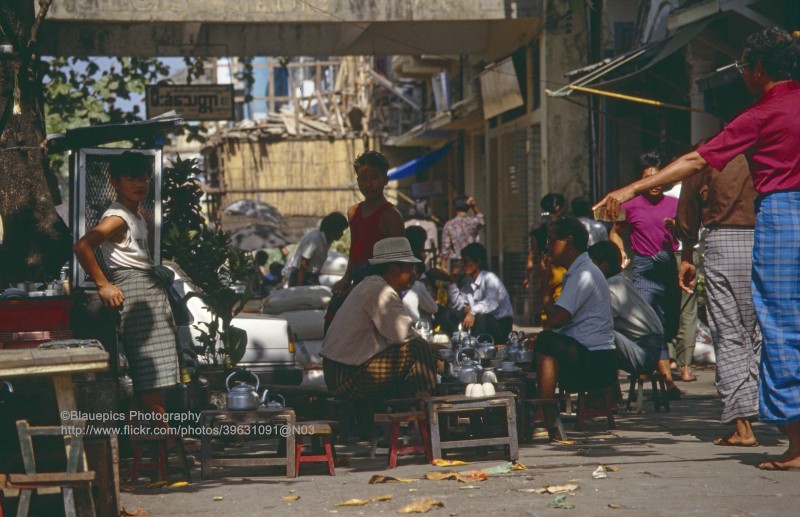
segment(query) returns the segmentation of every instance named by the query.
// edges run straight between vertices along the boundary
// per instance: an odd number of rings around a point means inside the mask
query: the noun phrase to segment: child
[[[149,193],[152,170],[150,159],[139,153],[126,151],[112,161],[110,165],[111,183],[117,193],[117,198],[104,213],[99,224],[84,235],[74,246],[75,256],[98,288],[98,293],[105,306],[121,311],[120,337],[131,368],[135,391],[144,410],[157,413],[165,413],[164,389],[177,384],[179,379],[179,367],[176,349],[176,330],[163,279],[157,275],[150,254],[151,237],[140,203]],[[110,274],[107,279],[95,256],[95,250],[99,247]]]
[[[344,277],[332,287],[334,295],[326,315],[326,329],[352,286],[353,280],[364,276],[364,269],[368,267],[368,260],[372,257],[374,244],[387,237],[403,237],[405,230],[402,216],[398,209],[387,200],[384,194],[384,189],[388,183],[389,162],[381,153],[374,151],[366,151],[355,160],[354,165],[359,190],[364,197],[364,201],[349,208],[348,217],[351,233],[351,245],[347,267]]]

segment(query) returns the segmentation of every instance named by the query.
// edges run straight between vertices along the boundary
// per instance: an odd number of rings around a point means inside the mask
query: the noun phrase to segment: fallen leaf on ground
[[[444,467],[451,466],[462,466],[467,465],[470,463],[459,460],[436,459],[431,462],[434,466]]]
[[[610,503],[609,502],[608,507],[614,509],[620,509],[624,507],[620,504],[616,503]]]
[[[300,498],[300,496],[295,495],[291,495],[289,496],[282,496],[281,499],[285,502],[291,502],[298,501]]]
[[[431,509],[435,507],[444,507],[444,503],[431,498],[425,498],[416,500],[400,509],[398,513],[427,513]]]
[[[488,479],[489,475],[486,471],[480,470],[472,470],[458,473],[457,480],[461,482],[479,481],[483,481]]]
[[[120,513],[120,517],[146,516],[150,515],[147,509],[141,508],[129,511],[123,508]]]
[[[528,470],[528,469],[525,465],[518,462],[514,462],[512,465],[512,470]]]
[[[386,495],[371,497],[368,501],[379,502],[392,500],[393,496],[392,494],[384,494]]]
[[[566,502],[566,495],[560,495],[548,502],[548,506],[555,508],[564,509],[571,509],[575,508],[575,506]]]
[[[437,481],[444,480],[455,480],[466,483],[476,481],[483,481],[487,479],[488,475],[485,471],[477,470],[472,470],[459,473],[454,471],[440,472],[430,472],[425,475],[425,479]]]
[[[171,489],[180,488],[185,487],[189,485],[189,482],[185,481],[180,481],[178,482],[173,483],[168,487]]]
[[[605,479],[608,477],[607,476],[605,468],[601,465],[602,466],[599,466],[593,471],[592,476],[595,479]]]
[[[603,468],[608,472],[615,472],[619,471],[620,468],[618,466],[614,466],[602,465]]]
[[[222,496],[215,496],[211,499],[214,501],[221,501],[225,498]]]
[[[555,485],[547,486],[535,489],[536,493],[547,494],[558,494],[563,493],[572,492],[578,489],[578,485],[569,483],[564,485]]]
[[[578,445],[583,444],[583,441],[577,440],[552,440],[552,443],[555,443],[563,445]]]
[[[371,484],[379,484],[393,482],[409,483],[419,481],[419,479],[413,478],[398,478],[389,476],[377,475],[373,475],[370,479],[368,483]]]
[[[168,485],[168,481],[159,481],[147,485],[148,490],[149,489],[153,489],[162,488]]]
[[[350,499],[336,505],[338,507],[362,506],[367,504],[371,501],[368,499]]]

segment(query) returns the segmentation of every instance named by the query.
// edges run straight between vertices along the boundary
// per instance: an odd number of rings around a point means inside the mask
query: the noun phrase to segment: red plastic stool
[[[591,393],[597,395],[602,395],[602,408],[594,411],[586,409],[586,400],[591,392],[585,391],[580,391],[578,395],[575,429],[578,431],[583,431],[585,427],[585,419],[600,416],[606,416],[609,430],[615,429],[615,421],[613,413],[613,409],[615,404],[615,398],[612,386],[608,387],[602,390],[594,391]]]
[[[161,481],[168,481],[168,467],[167,438],[162,436],[149,436],[145,437],[133,436],[130,439],[134,446],[133,459],[130,472],[132,482],[138,482],[139,471],[159,471]],[[184,480],[190,481],[191,479],[186,457],[181,437],[174,437],[176,451],[180,464]],[[147,446],[151,447],[149,460],[142,460],[142,449]]]
[[[295,423],[297,433],[295,440],[295,469],[298,476],[300,473],[300,467],[301,463],[314,463],[323,462],[327,463],[328,471],[331,476],[335,476],[335,467],[334,463],[335,455],[335,451],[330,439],[337,429],[339,424],[334,421],[309,421]],[[319,451],[308,454],[303,454],[303,439],[306,435],[313,438],[320,437],[323,451]]]
[[[390,470],[396,468],[397,458],[398,454],[403,454],[419,452],[424,452],[429,463],[433,459],[426,413],[423,411],[408,411],[410,412],[392,413],[374,413],[374,425],[383,427],[388,431],[387,435],[389,442],[389,457],[388,462]],[[401,422],[410,422],[415,424],[421,435],[422,439],[421,444],[399,446],[399,431]],[[374,457],[374,452],[377,445],[377,438],[374,437],[370,457]]]

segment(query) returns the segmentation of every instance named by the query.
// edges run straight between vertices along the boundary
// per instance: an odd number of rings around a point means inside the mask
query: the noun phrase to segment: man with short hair
[[[378,241],[369,260],[373,273],[355,286],[334,318],[322,344],[323,367],[326,385],[337,397],[357,399],[374,399],[398,397],[422,397],[430,395],[436,383],[435,359],[429,344],[412,329],[412,320],[406,313],[399,293],[410,288],[416,276],[416,265],[421,261],[414,257],[408,240],[403,237],[393,237]]]
[[[341,212],[332,212],[322,219],[319,228],[309,231],[301,240],[293,256],[288,260],[284,270],[284,277],[288,278],[288,286],[290,287],[319,284],[319,277],[321,269],[327,259],[329,249],[333,241],[340,239],[348,225],[347,219]]]
[[[614,332],[618,368],[635,375],[652,373],[656,368],[664,342],[663,327],[657,314],[624,274],[621,267],[622,258],[617,246],[609,241],[601,241],[589,247],[587,252],[592,261],[606,277],[610,292],[611,310],[614,322]]]
[[[555,330],[542,331],[534,339],[532,344],[536,357],[539,397],[544,399],[554,398],[557,383],[568,391],[597,390],[612,385],[616,379],[616,359],[609,289],[605,278],[586,253],[588,233],[580,221],[569,217],[559,219],[551,223],[548,230],[547,247],[549,254],[544,260],[566,268],[561,295],[554,304],[551,293],[545,293],[543,308],[549,322]],[[539,406],[535,420],[542,421],[543,415]]]

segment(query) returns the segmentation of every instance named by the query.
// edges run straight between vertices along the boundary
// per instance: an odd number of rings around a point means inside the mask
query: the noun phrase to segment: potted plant
[[[212,317],[211,321],[193,326],[201,332],[198,340],[201,344],[197,352],[203,356],[209,365],[225,368],[233,367],[244,355],[247,343],[247,332],[232,325],[233,318],[240,313],[251,296],[255,279],[252,262],[243,251],[230,245],[230,233],[208,227],[201,213],[201,200],[203,192],[196,177],[200,171],[195,159],[183,160],[179,156],[164,172],[164,229],[162,241],[163,256],[171,259],[181,267],[200,291],[189,293],[186,298],[198,297],[204,302]],[[245,285],[243,293],[236,292],[234,286],[241,283]]]

